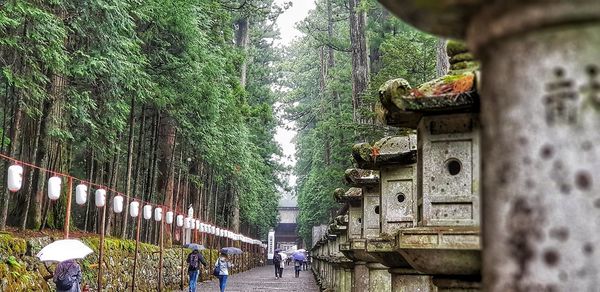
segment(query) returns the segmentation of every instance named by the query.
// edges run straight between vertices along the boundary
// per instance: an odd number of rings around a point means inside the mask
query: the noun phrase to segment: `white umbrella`
[[[60,262],[71,259],[79,259],[83,258],[93,252],[89,247],[80,241],[75,239],[67,239],[63,240],[58,240],[44,247],[36,256],[42,261],[51,261]]]
[[[288,255],[284,253],[280,253],[282,260],[283,261],[285,261],[288,257]]]

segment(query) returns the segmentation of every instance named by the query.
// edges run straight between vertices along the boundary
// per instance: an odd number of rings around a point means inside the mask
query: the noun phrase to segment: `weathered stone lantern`
[[[352,285],[352,274],[353,264],[352,260],[345,256],[344,249],[348,244],[348,234],[349,228],[348,215],[338,215],[329,228],[329,233],[337,235],[333,243],[333,248],[335,252],[334,257],[332,258],[334,266],[336,282],[335,287],[337,287],[336,291],[345,292],[350,292]],[[338,213],[346,213],[347,211],[345,207]]]
[[[414,134],[403,136],[387,137],[379,141],[372,146],[367,143],[358,144],[353,147],[353,157],[360,168],[377,169],[380,173],[380,194],[379,194],[381,210],[380,218],[382,231],[378,237],[367,240],[367,250],[369,254],[376,258],[378,262],[388,267],[391,274],[391,281],[392,291],[431,291],[433,288],[430,277],[414,270],[406,259],[397,251],[396,234],[402,230],[414,228],[417,224],[417,140]]]
[[[399,125],[417,130],[418,143],[417,172],[417,224],[412,228],[402,228],[396,238],[395,248],[409,262],[412,267],[422,273],[434,276],[434,282],[441,291],[446,288],[459,289],[477,289],[480,276],[480,249],[479,230],[480,206],[479,183],[480,179],[478,103],[478,95],[475,86],[477,63],[471,60],[466,48],[459,43],[453,42],[448,46],[452,64],[450,74],[413,88],[403,79],[389,80],[380,90],[380,96],[384,111],[381,117],[388,125]],[[454,61],[460,58],[460,63]]]
[[[481,59],[481,109],[483,170],[481,182],[483,225],[483,288],[487,291],[588,291],[596,289],[600,271],[600,255],[595,248],[600,240],[598,229],[598,213],[600,185],[594,175],[600,168],[600,148],[594,145],[600,138],[600,90],[598,73],[600,69],[600,2],[596,0],[450,1],[380,0],[401,18],[423,30],[443,36],[467,39],[470,49]]]
[[[336,200],[341,203],[345,203],[344,208],[348,214],[347,219],[348,223],[347,238],[345,242],[340,243],[340,251],[348,258],[353,261],[351,270],[352,274],[351,291],[369,291],[369,271],[365,264],[368,262],[375,262],[376,260],[366,253],[366,241],[362,240],[363,221],[363,214],[362,203],[363,197],[361,188],[351,187],[347,192],[342,189],[336,189],[334,193]],[[347,173],[350,172],[357,170],[348,170]]]
[[[379,172],[371,170],[357,169],[347,169],[345,175],[347,184],[357,189],[360,189],[362,212],[361,214],[362,234],[360,238],[352,238],[350,241],[350,250],[344,253],[354,261],[353,291],[390,291],[391,279],[386,266],[382,265],[374,256],[367,252],[367,244],[369,240],[373,240],[378,238],[381,230],[380,216],[381,210],[380,204],[379,177]]]

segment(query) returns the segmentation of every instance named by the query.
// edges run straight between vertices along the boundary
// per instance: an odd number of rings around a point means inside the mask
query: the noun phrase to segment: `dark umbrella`
[[[189,248],[193,250],[197,250],[200,251],[206,249],[202,244],[191,243],[189,244],[184,245],[184,247]]]
[[[278,253],[282,251],[280,250],[282,249],[278,248],[273,251],[276,253]]]
[[[220,252],[224,254],[231,255],[239,255],[243,253],[244,252],[240,249],[235,247],[223,247],[225,248],[221,248]]]

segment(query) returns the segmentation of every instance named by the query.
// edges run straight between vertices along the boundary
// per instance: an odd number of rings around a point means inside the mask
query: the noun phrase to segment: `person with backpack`
[[[81,269],[78,263],[74,260],[67,260],[59,263],[55,271],[53,276],[53,280],[57,288],[57,292],[80,292],[80,284],[82,277]]]
[[[207,268],[208,264],[203,257],[201,253],[199,253],[198,249],[194,249],[188,256],[186,260],[188,264],[189,286],[189,292],[196,292],[196,285],[198,277],[200,264]]]
[[[273,265],[275,268],[275,279],[277,279],[281,278],[281,274],[279,271],[281,263],[281,256],[277,250],[273,256]]]
[[[215,264],[214,275],[218,277],[220,286],[220,291],[223,292],[225,291],[226,284],[229,273],[229,269],[233,267],[234,265],[230,262],[227,254],[222,252],[220,256],[217,260]]]
[[[282,257],[279,252],[276,252],[273,257],[273,262],[275,270],[275,275],[277,280],[278,279],[282,277],[282,272],[283,268],[281,265],[283,264]]]
[[[295,276],[297,278],[299,277],[302,264],[302,260],[297,259],[293,259],[294,264]]]

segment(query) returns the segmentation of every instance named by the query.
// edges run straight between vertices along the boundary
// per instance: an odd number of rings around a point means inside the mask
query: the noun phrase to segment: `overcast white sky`
[[[289,45],[293,40],[293,39],[302,34],[295,27],[296,23],[302,20],[307,16],[310,9],[315,8],[314,0],[292,0],[292,6],[281,15],[278,17],[277,24],[281,34],[281,39],[277,43],[283,46]],[[286,125],[278,127],[275,137],[276,141],[281,145],[284,157],[284,163],[291,166],[295,164],[295,146],[292,141],[296,133],[295,131],[288,129],[294,126],[288,121],[283,121]],[[283,197],[281,203],[286,204],[297,201],[295,198]],[[291,185],[294,186],[296,181],[296,177],[292,176],[287,179]],[[282,5],[290,0],[276,0],[275,3]]]

